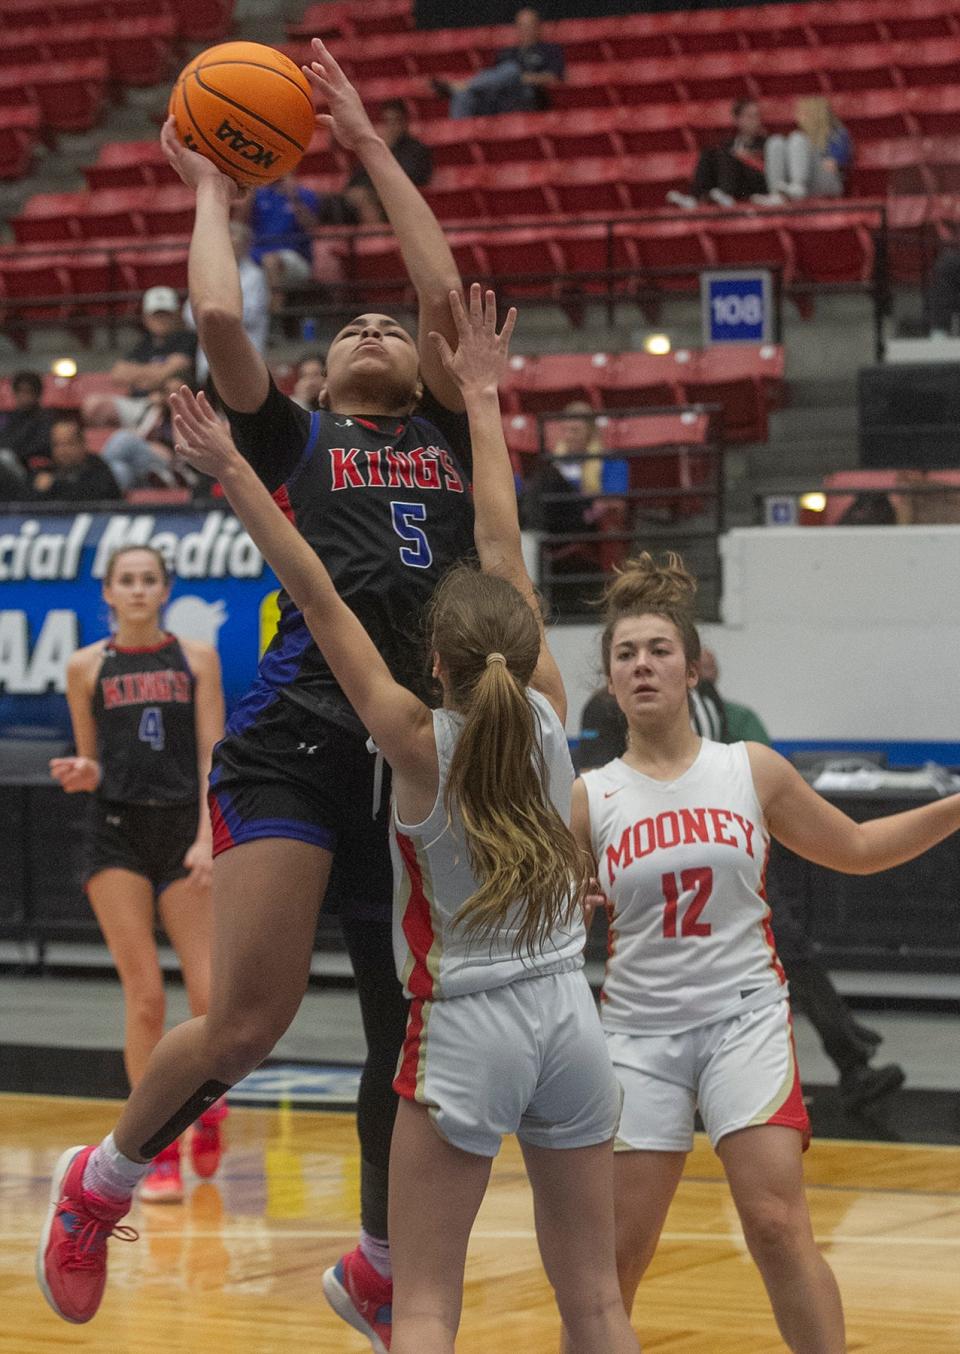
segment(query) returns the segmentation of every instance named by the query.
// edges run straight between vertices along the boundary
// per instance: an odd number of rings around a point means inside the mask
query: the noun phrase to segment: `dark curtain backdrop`
[[[750,0],[686,0],[607,0],[542,0],[534,5],[545,19],[597,17],[616,14],[657,13],[668,11],[739,7]],[[428,28],[486,25],[510,22],[523,0],[414,0],[417,27]],[[773,0],[781,4],[787,0]]]

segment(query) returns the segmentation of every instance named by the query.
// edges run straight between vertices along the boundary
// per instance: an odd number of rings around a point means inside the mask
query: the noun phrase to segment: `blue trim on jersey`
[[[312,454],[316,447],[319,439],[322,426],[322,411],[313,411],[311,414],[311,421],[310,430],[307,441],[304,448],[303,459]],[[299,464],[294,472],[294,476],[300,468]]]
[[[250,728],[267,709],[280,698],[274,690],[258,676],[253,685],[237,705],[226,726],[225,734],[229,736],[240,735]]]

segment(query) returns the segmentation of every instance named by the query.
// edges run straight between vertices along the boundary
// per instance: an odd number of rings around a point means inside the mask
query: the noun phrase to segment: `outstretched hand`
[[[357,92],[335,59],[320,39],[315,37],[311,44],[316,58],[302,69],[312,88],[317,124],[328,128],[344,148],[355,151],[365,139],[376,138],[377,134]],[[329,112],[319,112],[324,106]]]
[[[210,160],[185,146],[178,137],[174,117],[168,116],[161,129],[160,140],[165,157],[183,182],[196,191],[203,181],[220,181],[228,188],[231,202],[239,199],[245,190],[232,179],[220,171]]]
[[[437,349],[444,368],[463,394],[498,388],[506,371],[509,354],[509,344],[517,319],[516,307],[509,309],[499,334],[496,329],[497,313],[495,292],[488,289],[484,297],[480,284],[473,283],[470,290],[468,311],[457,291],[450,291],[450,305],[458,336],[458,347],[454,352],[444,336],[437,332],[431,332],[430,337]]]
[[[229,470],[244,463],[224,423],[219,419],[203,393],[195,396],[187,386],[182,386],[170,399],[175,440],[175,451],[196,469],[213,478],[222,479]]]

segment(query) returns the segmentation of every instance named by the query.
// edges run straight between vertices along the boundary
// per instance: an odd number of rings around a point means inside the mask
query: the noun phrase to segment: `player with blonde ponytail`
[[[848,873],[874,873],[913,858],[960,827],[960,794],[894,816],[857,824],[816,794],[784,757],[758,743],[719,744],[700,737],[691,726],[688,695],[697,682],[700,643],[693,617],[696,584],[677,554],[658,562],[644,553],[626,564],[607,588],[601,649],[608,687],[628,722],[626,753],[577,780],[573,795],[573,832],[595,860],[601,888],[609,899],[610,943],[602,1011],[607,1044],[625,1095],[615,1163],[618,1270],[627,1312],[653,1253],[691,1147],[696,1109],[722,1162],[751,1254],[763,1277],[782,1336],[794,1354],[841,1354],[846,1349],[841,1301],[835,1278],[815,1244],[804,1190],[801,1158],[810,1133],[796,1065],[786,981],[775,949],[763,887],[770,836],[814,863]]]
[[[392,1354],[452,1354],[460,1316],[467,1242],[503,1133],[518,1133],[533,1187],[540,1248],[573,1349],[580,1354],[636,1354],[638,1347],[619,1297],[613,1237],[613,1141],[620,1098],[583,968],[584,930],[579,906],[589,863],[568,829],[573,774],[562,723],[567,709],[561,676],[545,642],[538,602],[523,562],[513,480],[501,425],[497,386],[505,367],[515,311],[497,334],[495,297],[473,286],[468,313],[457,291],[449,296],[460,344],[455,353],[436,335],[439,358],[464,397],[474,454],[475,540],[482,572],[458,565],[443,579],[432,601],[428,632],[444,706],[434,711],[397,681],[354,612],[340,599],[324,565],[275,504],[204,401],[185,390],[173,398],[178,449],[199,469],[218,478],[229,500],[298,607],[339,684],[391,767],[393,779],[394,933],[397,968],[412,1006],[395,1087],[401,1098],[392,1141],[389,1216],[393,1278]],[[334,1268],[323,1277],[327,1300],[382,1353],[387,1344],[376,1333],[390,1317],[362,1318]]]

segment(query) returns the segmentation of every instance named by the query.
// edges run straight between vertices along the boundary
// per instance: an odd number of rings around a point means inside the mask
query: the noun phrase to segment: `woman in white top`
[[[574,787],[574,833],[596,860],[599,882],[611,905],[610,951],[602,1007],[607,1043],[625,1096],[615,1166],[618,1268],[627,1311],[656,1245],[692,1143],[696,1108],[724,1167],[751,1254],[759,1267],[783,1338],[794,1354],[840,1354],[845,1349],[843,1315],[837,1283],[813,1240],[800,1159],[810,1133],[796,1068],[786,984],[775,950],[764,892],[764,872],[770,835],[814,863],[848,873],[874,873],[913,858],[960,827],[960,795],[883,819],[857,824],[816,794],[783,756],[757,743],[718,744],[701,738],[691,727],[687,695],[696,686],[700,643],[691,615],[696,584],[675,554],[659,566],[646,553],[628,564],[608,588],[602,654],[608,684],[628,722],[628,746],[623,756],[579,778]]]
[[[398,968],[412,1002],[406,1045],[395,1085],[401,1097],[391,1156],[390,1232],[394,1277],[392,1354],[445,1354],[452,1350],[460,1316],[466,1245],[503,1132],[518,1132],[534,1191],[541,1252],[573,1347],[582,1353],[638,1351],[620,1298],[615,1269],[611,1148],[620,1097],[582,967],[583,929],[579,906],[589,863],[567,827],[573,775],[563,730],[566,704],[561,676],[547,647],[535,594],[523,563],[512,473],[502,434],[497,390],[516,313],[497,335],[494,294],[473,286],[468,315],[457,293],[450,293],[460,341],[456,354],[435,334],[444,365],[463,392],[474,449],[476,544],[483,572],[459,566],[443,581],[433,601],[428,634],[444,708],[433,711],[395,680],[359,621],[336,593],[326,569],[274,503],[201,397],[174,396],[178,447],[197,468],[214,476],[302,613],[334,674],[394,772],[393,844],[396,867],[395,937]],[[376,1350],[384,1350],[373,1319],[362,1327]],[[324,1277],[328,1297],[337,1306],[336,1273]]]

